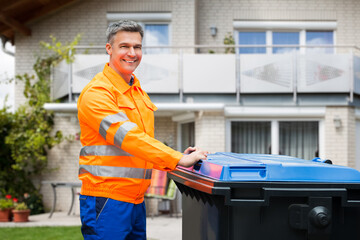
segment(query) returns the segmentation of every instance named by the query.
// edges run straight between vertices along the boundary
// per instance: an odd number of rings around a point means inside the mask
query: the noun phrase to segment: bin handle
[[[240,205],[247,204],[258,206],[269,206],[269,202],[271,197],[286,197],[290,196],[294,197],[305,197],[303,196],[312,197],[323,197],[325,193],[328,197],[340,197],[342,202],[342,206],[360,206],[360,200],[356,200],[352,199],[351,200],[347,199],[347,188],[273,188],[263,187],[263,197],[258,199],[234,198],[231,197],[229,192],[225,196],[227,205]]]

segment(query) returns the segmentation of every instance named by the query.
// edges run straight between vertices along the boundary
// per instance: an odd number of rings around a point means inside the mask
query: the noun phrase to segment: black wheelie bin
[[[360,172],[352,168],[325,163],[322,159],[305,160],[287,156],[279,155],[217,153],[208,155],[208,160],[198,162],[194,167],[188,168],[179,167],[175,170],[168,173],[168,177],[174,180],[182,194],[183,203],[182,240],[231,240],[331,240],[335,239],[348,240],[360,240]]]

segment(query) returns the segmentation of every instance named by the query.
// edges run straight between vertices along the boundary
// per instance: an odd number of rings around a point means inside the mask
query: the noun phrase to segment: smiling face
[[[115,70],[128,84],[132,74],[140,63],[142,56],[142,39],[140,33],[136,32],[119,31],[113,38],[112,44],[108,43],[106,45],[106,50],[110,57],[109,66]]]

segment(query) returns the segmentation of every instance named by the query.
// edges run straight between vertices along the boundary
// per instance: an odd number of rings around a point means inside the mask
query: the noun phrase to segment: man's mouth
[[[123,61],[127,62],[128,63],[133,63],[137,61],[135,60],[130,60],[132,61],[123,59]]]

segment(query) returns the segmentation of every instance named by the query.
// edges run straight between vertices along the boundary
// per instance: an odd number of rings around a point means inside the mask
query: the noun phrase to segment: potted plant
[[[13,221],[16,222],[27,222],[30,214],[30,210],[27,205],[23,202],[15,205],[15,207],[12,211],[13,215]]]
[[[0,201],[0,222],[6,222],[10,221],[10,215],[12,206],[13,208],[13,203],[11,195],[6,195],[6,198],[1,198]]]

